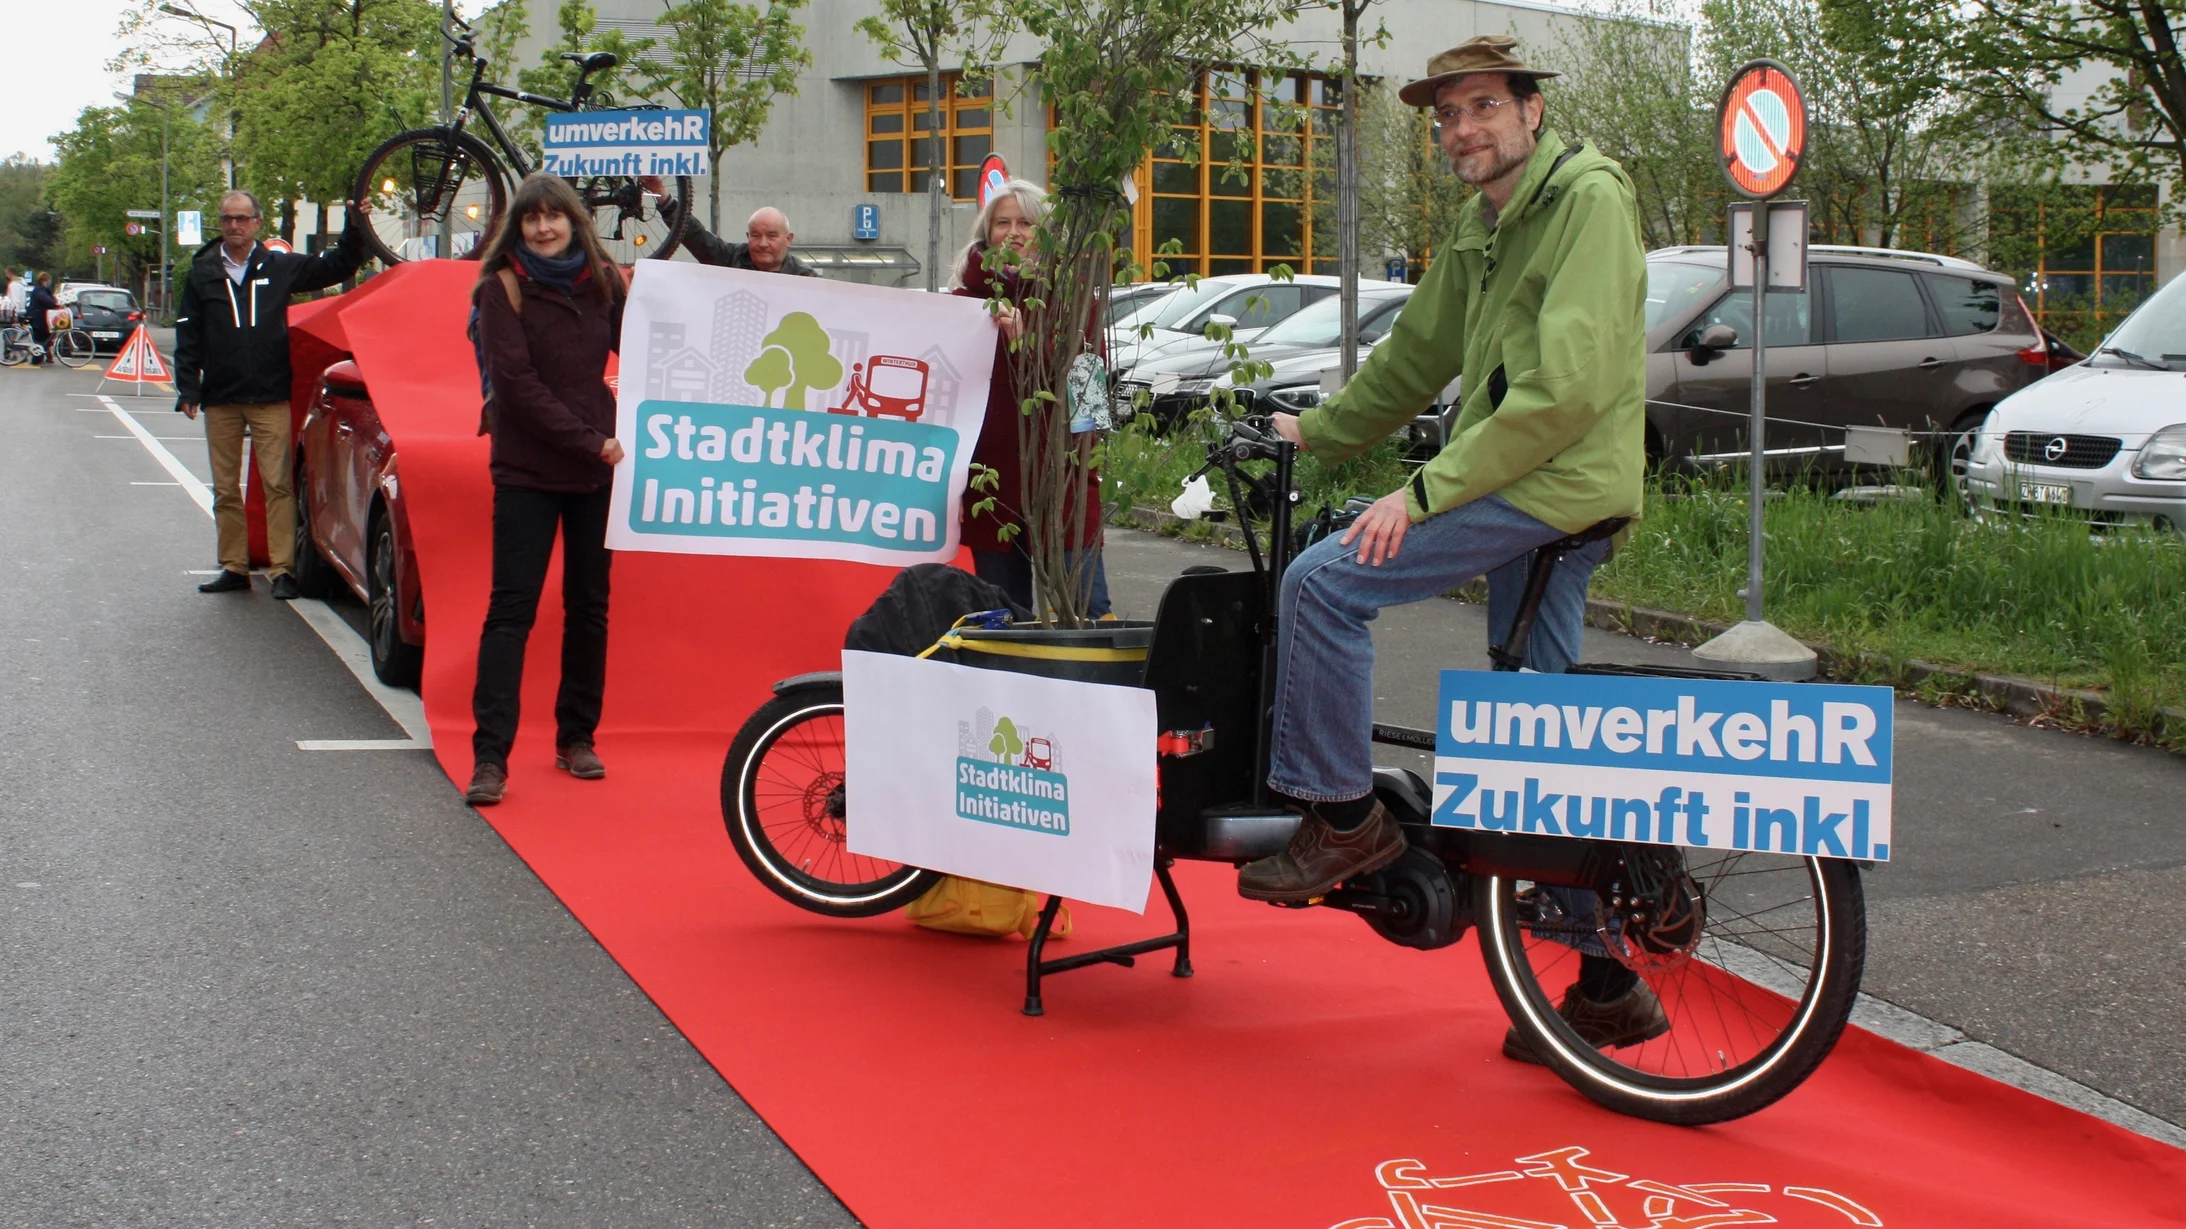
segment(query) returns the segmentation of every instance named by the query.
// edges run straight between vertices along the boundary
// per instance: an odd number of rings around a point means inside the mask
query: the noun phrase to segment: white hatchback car
[[[1982,427],[1966,469],[1965,493],[1974,509],[2030,513],[2047,506],[2068,507],[2100,524],[2140,523],[2186,533],[2186,277],[2176,277],[2131,314],[2085,361],[2051,375],[1999,402]]]

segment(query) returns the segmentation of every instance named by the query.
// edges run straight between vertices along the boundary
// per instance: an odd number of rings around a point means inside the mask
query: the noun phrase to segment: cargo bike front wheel
[[[833,917],[869,917],[905,907],[923,895],[940,878],[936,873],[847,850],[843,697],[840,681],[831,677],[784,686],[742,726],[727,755],[722,776],[722,804],[728,834],[743,862],[768,890],[803,909]]]

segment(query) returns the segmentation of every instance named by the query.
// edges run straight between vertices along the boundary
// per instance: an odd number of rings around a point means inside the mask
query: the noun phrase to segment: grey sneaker
[[[1400,828],[1377,800],[1368,818],[1357,829],[1339,832],[1311,812],[1304,816],[1286,852],[1250,863],[1239,872],[1238,889],[1242,897],[1276,903],[1308,903],[1325,895],[1347,879],[1386,867],[1402,855],[1407,846]]]
[[[1622,1048],[1651,1040],[1669,1031],[1670,1024],[1656,995],[1641,981],[1617,999],[1607,1003],[1596,1003],[1582,996],[1575,985],[1567,991],[1557,1011],[1585,1041],[1596,1048]],[[1506,1058],[1542,1066],[1544,1062],[1514,1027],[1507,1031],[1501,1050]]]

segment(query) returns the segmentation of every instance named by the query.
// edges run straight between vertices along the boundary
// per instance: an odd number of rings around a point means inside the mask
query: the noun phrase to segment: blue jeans
[[[1331,802],[1362,798],[1372,791],[1373,647],[1369,626],[1383,608],[1433,598],[1484,574],[1488,577],[1490,640],[1500,643],[1514,625],[1532,551],[1568,535],[1491,494],[1409,526],[1397,556],[1378,567],[1357,563],[1357,543],[1347,548],[1334,536],[1309,547],[1289,566],[1282,583],[1276,702],[1269,783],[1276,791],[1304,801]],[[1527,665],[1542,672],[1563,672],[1577,659],[1587,584],[1609,545],[1601,540],[1566,555],[1554,572],[1526,646]]]

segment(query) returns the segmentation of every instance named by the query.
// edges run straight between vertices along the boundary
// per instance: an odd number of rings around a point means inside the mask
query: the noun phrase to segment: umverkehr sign
[[[709,173],[708,149],[711,117],[703,110],[634,110],[580,112],[551,115],[545,121],[542,170],[558,176],[703,176]]]

